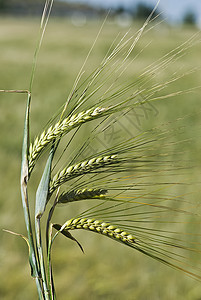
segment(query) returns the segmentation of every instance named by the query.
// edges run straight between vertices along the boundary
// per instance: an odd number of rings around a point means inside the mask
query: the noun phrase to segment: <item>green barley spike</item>
[[[105,112],[109,110],[109,108],[94,107],[90,109],[79,113],[66,118],[61,122],[56,123],[55,125],[50,127],[47,131],[45,131],[38,137],[36,137],[35,141],[30,145],[29,154],[29,176],[33,170],[34,167],[37,160],[43,151],[51,142],[67,133],[74,128],[75,128],[82,124],[97,118],[102,117]]]
[[[81,190],[74,190],[70,192],[62,193],[59,198],[58,201],[58,203],[67,203],[82,200],[89,199],[100,198],[104,197],[104,196],[108,191],[104,189],[83,189]]]
[[[58,224],[53,224],[53,227],[65,235],[69,230],[79,229],[83,229],[95,232],[106,236],[122,243],[131,246],[135,244],[136,240],[134,236],[119,228],[103,221],[99,220],[84,218],[76,218],[68,220],[68,221],[62,226]]]
[[[71,179],[81,175],[84,174],[92,172],[94,170],[113,164],[117,162],[117,155],[107,155],[109,156],[95,157],[93,158],[76,164],[65,168],[60,172],[59,172],[55,175],[50,183],[49,195],[50,195],[60,186],[64,183]]]

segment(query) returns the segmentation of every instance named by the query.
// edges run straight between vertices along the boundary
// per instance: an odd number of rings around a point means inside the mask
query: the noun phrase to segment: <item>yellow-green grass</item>
[[[132,250],[103,237],[89,232],[80,232],[75,235],[83,245],[86,255],[82,254],[78,247],[71,241],[66,240],[61,236],[54,246],[53,261],[58,299],[79,299],[199,299],[201,292],[200,284],[183,274],[168,268]],[[63,103],[71,88],[74,80],[98,32],[101,22],[93,22],[81,28],[73,27],[68,20],[51,19],[49,24],[39,56],[39,60],[35,75],[31,121],[32,138],[40,133],[48,120]],[[0,211],[1,228],[9,229],[16,232],[25,233],[19,188],[22,131],[26,97],[22,95],[2,94],[0,96],[0,176],[1,180]],[[39,24],[39,20],[3,18],[0,21],[0,89],[28,89],[32,61]],[[5,300],[18,299],[37,299],[34,281],[30,280],[26,244],[20,238],[9,235],[1,230],[0,257],[0,298]],[[143,40],[137,46],[137,50],[153,41],[137,59],[127,73],[128,78],[140,73],[141,69],[183,42],[195,33],[192,29],[172,28],[162,25],[147,33]],[[154,104],[159,112],[156,118],[151,111],[148,120],[144,119],[146,128],[169,121],[200,109],[200,90],[192,94],[187,94],[159,103]],[[122,29],[111,23],[106,24],[87,65],[88,72],[97,66],[105,54],[112,41]],[[182,66],[186,69],[197,67],[200,60],[201,45],[199,44],[188,51],[187,55],[182,58],[168,69],[161,73],[165,80],[173,72]],[[196,138],[191,145],[193,156],[192,160],[197,159],[198,169],[189,175],[189,181],[201,180],[200,171],[200,150],[201,142]],[[200,71],[176,83],[176,90],[182,90],[200,85],[201,79]],[[198,117],[188,119],[190,124],[186,124],[185,137],[189,139],[193,127],[198,125]],[[62,206],[56,214],[66,220]],[[37,176],[33,174],[32,183],[38,182]],[[192,227],[194,233],[199,233],[199,227]],[[139,24],[133,24],[133,30],[139,29]],[[34,199],[30,199],[32,206]],[[199,184],[198,189],[197,196],[199,196]],[[171,86],[169,92],[173,91]]]

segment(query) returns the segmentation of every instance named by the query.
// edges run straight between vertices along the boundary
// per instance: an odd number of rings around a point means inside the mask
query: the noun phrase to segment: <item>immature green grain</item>
[[[77,127],[82,124],[97,118],[101,117],[109,108],[94,107],[92,108],[87,110],[71,116],[66,118],[61,122],[56,123],[55,125],[50,127],[47,131],[43,131],[43,133],[38,137],[36,137],[35,141],[30,145],[29,154],[29,175],[30,175],[34,167],[37,160],[45,148],[47,146],[53,141],[58,138],[62,137],[63,135],[67,133],[74,128]]]
[[[74,190],[70,192],[62,193],[59,198],[58,201],[58,203],[67,203],[81,200],[98,198],[102,198],[107,192],[107,190],[103,189],[84,189],[80,190]]]
[[[137,241],[135,237],[134,236],[119,228],[103,221],[99,220],[84,218],[74,218],[69,220],[62,226],[58,224],[54,224],[53,227],[59,231],[61,229],[61,233],[65,234],[66,231],[77,229],[83,229],[95,232],[101,234],[118,241],[131,246]]]
[[[102,167],[105,167],[111,164],[113,164],[117,162],[117,155],[107,155],[109,156],[96,157],[89,160],[84,161],[65,168],[60,172],[59,172],[55,175],[50,183],[49,193],[50,195],[60,186],[67,181],[80,175],[84,174],[89,173],[94,170],[98,169]]]

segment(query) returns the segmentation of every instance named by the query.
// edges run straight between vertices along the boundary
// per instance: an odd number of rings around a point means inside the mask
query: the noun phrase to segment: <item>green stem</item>
[[[52,271],[51,256],[51,247],[52,239],[51,241],[52,233],[52,224],[50,224],[55,208],[58,202],[58,197],[59,191],[58,191],[53,205],[50,210],[49,213],[47,221],[46,230],[46,238],[47,256],[48,274],[48,282],[50,293],[51,299],[54,300],[55,298],[55,293],[53,275]]]
[[[40,277],[40,270],[38,264],[33,237],[31,222],[29,206],[28,199],[27,185],[28,179],[28,158],[29,136],[29,115],[31,98],[31,94],[28,92],[27,104],[25,116],[24,127],[24,132],[22,150],[21,176],[21,196],[25,222],[28,236],[29,246],[29,260],[31,268],[31,275],[36,278],[36,282],[39,298],[40,300],[44,299],[43,294],[43,290],[39,279]]]
[[[43,37],[47,24],[54,0],[49,1],[47,0],[44,7],[40,33],[40,38],[37,44],[32,67],[32,71],[30,81],[30,87],[28,93],[27,105],[26,110],[24,125],[24,131],[22,151],[21,177],[21,195],[27,232],[28,236],[29,246],[29,260],[31,268],[31,273],[33,277],[35,277],[38,294],[40,300],[48,299],[46,293],[46,288],[43,289],[44,282],[41,284],[41,276],[40,278],[42,272],[40,268],[44,266],[41,262],[41,258],[42,248],[36,249],[33,237],[28,198],[27,186],[29,173],[28,163],[29,145],[29,120],[31,97],[31,93],[38,54]],[[36,242],[40,242],[40,235],[38,241]],[[39,222],[39,230],[40,228],[40,220]]]
[[[49,292],[48,287],[46,276],[44,260],[43,254],[43,250],[41,237],[41,233],[40,218],[36,218],[35,221],[36,240],[36,241],[39,258],[39,262],[41,271],[41,275],[44,292],[44,298],[45,300],[49,300],[52,299],[48,296],[50,296]]]
[[[37,277],[35,278],[37,290],[38,292],[39,300],[44,300],[44,296],[43,293],[40,279]]]
[[[34,244],[32,230],[30,217],[28,201],[27,192],[26,194],[27,189],[26,189],[23,184],[21,188],[22,198],[22,202],[24,211],[24,215],[26,226],[28,236],[29,246],[29,260],[31,268],[31,274],[34,278],[35,277],[37,287],[39,298],[40,300],[44,299],[43,295],[43,291],[42,286],[40,280],[40,270],[38,264],[37,257]]]
[[[55,300],[55,292],[53,276],[51,260],[51,244],[52,228],[52,223],[50,227],[49,225],[49,234],[48,243],[47,256],[48,274],[48,283],[49,287],[50,295],[51,300]]]

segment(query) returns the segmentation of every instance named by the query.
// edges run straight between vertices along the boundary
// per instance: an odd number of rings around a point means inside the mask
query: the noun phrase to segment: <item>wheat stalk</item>
[[[83,174],[89,173],[97,169],[108,166],[117,162],[118,162],[117,155],[106,155],[108,156],[97,157],[75,164],[65,168],[60,172],[59,172],[55,175],[50,183],[49,192],[50,195],[60,186],[67,181]]]
[[[67,133],[74,128],[78,127],[82,124],[100,117],[103,116],[104,113],[110,109],[108,108],[94,107],[92,108],[87,110],[71,116],[66,118],[61,122],[56,123],[55,125],[50,127],[47,131],[43,131],[43,133],[38,137],[34,140],[33,144],[30,145],[29,154],[29,175],[31,174],[38,158],[47,146],[56,139],[61,137],[65,134]]]

